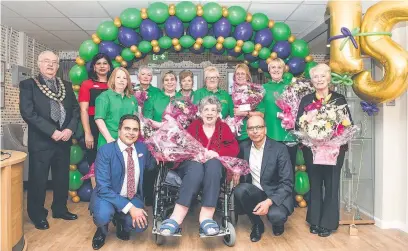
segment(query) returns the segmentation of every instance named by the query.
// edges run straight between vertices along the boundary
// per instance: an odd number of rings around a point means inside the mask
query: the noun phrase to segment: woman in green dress
[[[177,98],[182,97],[187,97],[191,99],[192,99],[194,93],[193,89],[194,83],[193,77],[194,77],[192,72],[188,70],[182,70],[179,75],[180,87],[180,91],[176,93],[176,96]]]
[[[95,114],[94,118],[100,132],[98,140],[98,149],[105,144],[115,141],[118,137],[118,128],[120,119],[123,115],[130,114],[134,114],[137,112],[138,108],[137,100],[133,95],[132,85],[130,80],[130,76],[128,72],[125,68],[119,67],[113,71],[108,81],[108,90],[99,95],[96,100],[95,110]]]
[[[198,104],[203,98],[208,96],[213,95],[217,97],[221,103],[221,114],[223,120],[228,116],[233,117],[234,115],[234,107],[231,96],[229,95],[227,91],[219,89],[219,84],[220,76],[219,72],[217,68],[213,66],[209,66],[204,69],[205,87],[201,88],[194,92],[193,99],[193,104]]]

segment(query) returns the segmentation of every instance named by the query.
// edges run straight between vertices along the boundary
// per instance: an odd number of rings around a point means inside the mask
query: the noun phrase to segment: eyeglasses
[[[206,77],[206,79],[211,81],[218,80],[219,79],[218,75],[217,77]]]
[[[39,61],[47,65],[51,65],[54,66],[59,65],[59,62],[55,61],[45,60],[41,60],[43,61]]]
[[[246,73],[237,73],[234,75],[241,76],[246,76]]]
[[[266,126],[254,126],[252,127],[247,127],[247,130],[252,132],[260,130]]]

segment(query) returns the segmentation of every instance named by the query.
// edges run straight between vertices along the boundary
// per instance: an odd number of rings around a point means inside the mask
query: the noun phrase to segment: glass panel
[[[347,99],[351,114],[354,124],[360,127],[360,129],[361,129],[356,138],[373,138],[373,118],[367,115],[362,109],[360,104],[361,100],[357,98],[358,99],[352,98]]]

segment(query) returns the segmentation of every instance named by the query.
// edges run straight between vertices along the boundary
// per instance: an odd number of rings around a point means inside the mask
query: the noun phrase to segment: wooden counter
[[[27,244],[24,238],[23,227],[23,176],[24,162],[27,156],[27,154],[23,152],[7,150],[2,150],[2,152],[10,153],[12,155],[4,154],[1,155],[0,167],[1,170],[0,175],[0,206],[1,204],[0,213],[1,231],[0,238],[0,250],[9,251],[19,251],[27,249]]]

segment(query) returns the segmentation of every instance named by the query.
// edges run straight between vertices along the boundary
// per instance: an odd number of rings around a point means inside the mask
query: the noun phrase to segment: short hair
[[[89,74],[89,78],[93,80],[94,81],[98,81],[98,77],[95,71],[94,72],[94,67],[97,61],[103,58],[107,61],[110,67],[110,69],[107,74],[107,79],[109,79],[114,69],[114,68],[110,59],[106,54],[102,53],[97,53],[93,58],[91,62],[90,67],[88,74]]]
[[[208,105],[216,105],[218,114],[220,111],[221,113],[221,103],[217,97],[213,95],[209,95],[211,96],[207,96],[200,100],[198,108],[199,112],[201,113],[205,106]]]
[[[184,79],[188,77],[191,77],[192,81],[193,79],[194,81],[193,74],[190,70],[184,70],[179,73],[179,78],[180,82]]]
[[[161,77],[162,83],[163,83],[166,76],[169,75],[173,75],[175,78],[177,82],[177,76],[175,72],[171,70],[169,70],[167,71],[162,74],[162,79]]]
[[[251,74],[249,68],[246,64],[240,63],[242,64],[238,64],[235,66],[234,77],[234,82],[235,80],[235,74],[238,69],[243,69],[247,76],[247,81],[253,82],[252,81],[252,79]]]
[[[140,126],[140,120],[138,116],[136,115],[131,114],[127,114],[125,115],[124,115],[120,118],[119,125],[118,129],[120,130],[122,128],[123,124],[124,121],[130,119],[128,120],[133,120],[137,121],[139,126]]]
[[[115,83],[116,75],[118,71],[122,71],[125,73],[127,80],[127,85],[124,91],[125,95],[129,98],[132,94],[133,96],[133,85],[132,85],[129,72],[124,68],[122,67],[118,67],[114,69],[108,81],[108,87],[113,90],[115,89]]]
[[[314,76],[317,71],[322,71],[328,73],[328,74],[330,77],[331,80],[331,69],[327,64],[321,63],[319,64],[314,67],[310,69],[309,73],[312,79],[313,78],[313,74]]]
[[[204,78],[206,78],[208,74],[208,73],[213,72],[215,72],[218,76],[219,78],[220,74],[219,71],[216,67],[212,66],[209,66],[205,68],[204,71]]]
[[[277,63],[282,67],[284,68],[285,66],[285,62],[280,58],[276,58],[272,60],[268,65],[268,72],[270,68],[273,63]]]
[[[43,51],[38,55],[38,59],[37,64],[41,61],[41,59],[45,54],[50,53],[51,53],[55,55],[57,59],[57,62],[61,61],[59,60],[59,56],[55,53],[53,51],[45,50],[47,51]]]
[[[153,73],[153,69],[152,68],[147,66],[148,65],[143,65],[139,67],[137,75],[138,74],[139,76],[139,73],[143,70],[148,70],[152,75]]]

